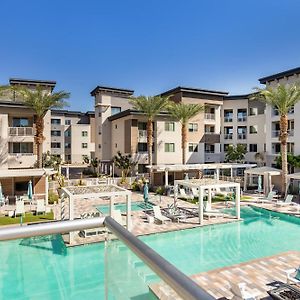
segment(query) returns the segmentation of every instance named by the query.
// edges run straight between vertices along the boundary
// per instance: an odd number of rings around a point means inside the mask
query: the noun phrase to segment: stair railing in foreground
[[[162,257],[156,252],[136,237],[113,219],[110,217],[100,217],[102,218],[80,219],[54,222],[30,225],[26,226],[12,227],[0,229],[0,241],[10,240],[45,235],[55,234],[94,228],[105,226],[123,242],[163,280],[172,288],[176,291],[176,293],[184,299],[193,300],[199,299],[204,300],[211,300],[215,299],[191,279]]]

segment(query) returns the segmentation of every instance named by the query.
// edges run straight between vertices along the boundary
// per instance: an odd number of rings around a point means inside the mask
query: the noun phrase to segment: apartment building
[[[59,110],[51,110],[51,125],[50,129],[51,143],[51,154],[60,156],[63,162],[74,164],[82,164],[84,155],[90,158],[95,157],[95,116],[94,112],[87,112],[85,113],[77,111]]]

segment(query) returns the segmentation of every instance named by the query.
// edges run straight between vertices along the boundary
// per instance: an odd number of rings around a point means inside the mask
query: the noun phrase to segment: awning
[[[1,169],[0,172],[0,178],[7,178],[26,177],[41,177],[44,175],[52,175],[56,173],[53,169]]]
[[[270,174],[271,176],[276,175],[281,175],[282,171],[278,169],[270,167],[266,167],[266,166],[264,167],[252,168],[247,170],[244,172],[245,174],[254,175],[261,175]]]

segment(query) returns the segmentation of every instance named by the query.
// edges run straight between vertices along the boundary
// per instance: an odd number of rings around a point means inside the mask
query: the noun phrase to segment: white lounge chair
[[[225,214],[221,212],[221,211],[217,209],[213,209],[211,206],[211,204],[207,201],[203,201],[204,207],[204,216],[211,217],[223,217],[224,215]]]
[[[276,192],[272,191],[268,193],[267,197],[258,198],[258,202],[264,203],[262,202],[268,203],[272,203],[274,201],[274,197],[276,194]]]
[[[298,269],[294,268],[294,269],[285,270],[286,275],[287,279],[287,283],[290,284],[299,284],[300,282],[300,269]]]
[[[241,283],[237,284],[232,284],[230,290],[233,294],[234,295],[233,298],[230,299],[235,300],[242,300],[240,299],[247,300],[255,300],[261,294],[259,293],[255,293],[249,289],[247,288],[246,283]]]
[[[154,215],[154,219],[160,223],[164,223],[168,221],[171,221],[171,219],[167,217],[162,215],[161,211],[159,206],[153,206]]]
[[[186,194],[185,189],[181,188],[180,187],[179,192],[178,198],[186,199],[186,200],[191,199],[195,198],[193,197],[195,196]]]
[[[25,211],[24,202],[25,201],[19,200],[17,201],[16,202],[16,208],[14,212],[14,217],[16,217],[18,215],[25,215]]]
[[[40,213],[44,213],[45,215],[46,211],[46,208],[45,203],[43,199],[38,199],[36,203],[36,209],[35,211],[37,216]]]
[[[285,198],[284,200],[279,200],[276,202],[276,206],[280,206],[293,205],[298,205],[297,203],[293,203],[292,201],[293,199],[293,195],[288,194]]]

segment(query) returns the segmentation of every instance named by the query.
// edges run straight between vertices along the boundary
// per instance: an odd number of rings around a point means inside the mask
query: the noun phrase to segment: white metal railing
[[[233,117],[231,116],[225,116],[224,118],[224,122],[233,122]]]
[[[14,156],[18,157],[25,156],[32,156],[35,154],[33,153],[9,153],[10,156]]]
[[[8,134],[12,136],[33,136],[34,134],[34,128],[32,127],[9,127],[8,130]]]
[[[238,116],[238,122],[243,122],[247,121],[247,116],[246,115],[244,116]]]
[[[205,113],[204,117],[205,117],[206,120],[215,120],[215,114],[213,113]]]
[[[280,133],[280,130],[273,130],[272,133],[272,137],[279,137]],[[294,130],[292,129],[293,130],[288,130],[288,136],[294,136]]]
[[[238,134],[238,139],[246,139],[247,137],[247,135],[245,134]]]
[[[224,139],[233,139],[233,134],[231,133],[227,133],[229,134],[224,134]]]

